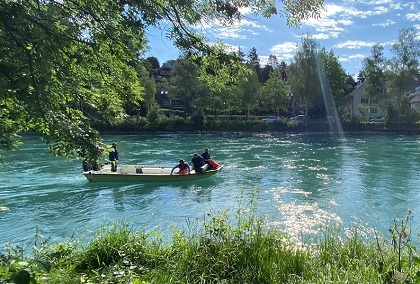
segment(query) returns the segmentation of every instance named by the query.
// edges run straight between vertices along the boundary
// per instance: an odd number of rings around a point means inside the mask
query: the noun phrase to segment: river
[[[45,143],[34,136],[23,136],[24,143],[19,150],[5,153],[0,180],[0,244],[26,244],[32,241],[37,230],[52,243],[68,240],[73,237],[87,241],[98,228],[122,221],[138,229],[158,232],[164,236],[170,236],[173,228],[184,228],[192,220],[202,220],[207,213],[226,210],[234,214],[239,207],[246,207],[249,198],[256,198],[259,213],[264,219],[268,227],[277,227],[292,237],[315,235],[327,226],[337,226],[345,232],[356,227],[369,236],[375,229],[386,236],[389,227],[404,217],[409,208],[413,214],[412,227],[413,233],[418,234],[420,202],[420,137],[416,135],[390,134],[347,134],[344,139],[337,139],[325,134],[256,134],[248,135],[227,133],[221,134],[112,135],[104,137],[107,142],[117,142],[121,163],[153,164],[175,166],[180,158],[190,161],[194,152],[202,152],[207,146],[213,158],[225,168],[215,176],[201,181],[177,184],[155,184],[89,183],[82,174],[81,161],[50,156]]]

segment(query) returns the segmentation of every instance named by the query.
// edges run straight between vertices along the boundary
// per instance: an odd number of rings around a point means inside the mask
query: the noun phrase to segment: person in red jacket
[[[171,175],[172,175],[175,169],[178,168],[179,168],[179,170],[178,174],[181,175],[188,174],[190,173],[190,169],[189,164],[185,162],[185,161],[181,159],[179,162],[179,164],[174,167],[171,171]]]

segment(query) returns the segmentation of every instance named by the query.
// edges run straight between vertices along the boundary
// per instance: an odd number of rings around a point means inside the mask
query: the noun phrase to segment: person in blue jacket
[[[201,155],[204,159],[205,163],[209,163],[208,162],[211,158],[210,156],[209,149],[207,148],[205,148],[203,153]]]
[[[212,169],[212,167],[210,163],[211,158],[210,156],[209,149],[207,148],[205,148],[203,153],[201,155],[203,158],[206,165],[207,163],[208,167],[207,169]]]
[[[204,158],[201,156],[196,152],[193,157],[192,160],[193,169],[194,169],[196,173],[200,173],[204,172],[204,169],[201,167],[205,165]]]
[[[109,161],[111,165],[111,170],[112,172],[116,172],[117,170],[117,165],[119,157],[118,156],[117,143],[113,142],[109,150]]]

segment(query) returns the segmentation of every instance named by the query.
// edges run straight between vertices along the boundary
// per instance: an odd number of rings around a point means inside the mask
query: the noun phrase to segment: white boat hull
[[[97,171],[87,171],[83,173],[89,182],[129,182],[133,183],[156,182],[164,182],[168,183],[177,182],[184,182],[204,179],[214,175],[224,167],[221,165],[216,169],[206,171],[202,173],[197,173],[193,171],[189,174],[178,174],[178,170],[175,170],[171,176],[172,167],[164,166],[131,165],[118,165],[117,172],[111,172],[111,166],[106,164],[103,168]]]

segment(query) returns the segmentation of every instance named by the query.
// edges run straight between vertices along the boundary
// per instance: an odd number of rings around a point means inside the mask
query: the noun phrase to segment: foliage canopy
[[[147,48],[147,27],[161,27],[167,30],[167,35],[182,51],[199,56],[222,52],[218,49],[214,52],[197,30],[200,25],[217,22],[223,25],[229,25],[245,17],[244,10],[269,17],[279,13],[286,17],[288,26],[296,26],[303,19],[318,16],[323,8],[323,0],[299,1],[295,0],[273,1],[248,0],[234,1],[213,0],[209,1],[164,1],[110,0],[46,1],[28,0],[22,1],[6,0],[0,2],[0,51],[2,55],[0,62],[0,150],[13,149],[19,142],[18,134],[24,131],[37,131],[49,144],[56,155],[77,156],[90,162],[98,161],[105,148],[94,126],[100,124],[117,124],[125,119],[124,108],[136,106],[144,96],[144,83],[139,78],[143,69],[138,66],[143,53]],[[216,60],[230,59],[221,55]]]

